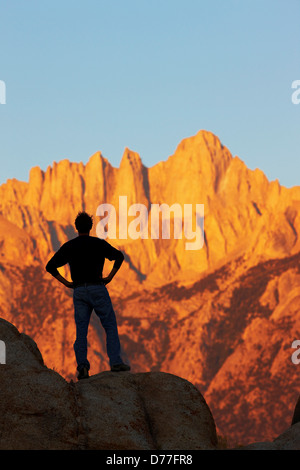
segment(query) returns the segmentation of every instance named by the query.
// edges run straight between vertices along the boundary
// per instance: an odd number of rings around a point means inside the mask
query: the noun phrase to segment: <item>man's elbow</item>
[[[120,268],[125,258],[123,253],[120,251],[119,250],[119,255],[117,259],[116,260],[116,265],[118,266],[118,270]]]
[[[54,267],[53,266],[50,261],[49,261],[45,267],[46,271],[54,277],[58,274],[58,270]]]
[[[45,270],[49,273],[50,273],[50,269],[51,269],[49,266],[49,262],[48,262],[45,267]]]

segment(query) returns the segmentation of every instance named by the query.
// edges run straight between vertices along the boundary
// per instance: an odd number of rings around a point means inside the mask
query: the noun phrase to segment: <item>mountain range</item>
[[[91,235],[96,236],[100,220],[99,207],[107,203],[116,210],[116,222],[125,214],[120,208],[120,196],[126,196],[127,207],[146,209],[150,221],[155,205],[163,205],[192,208],[191,227],[202,231],[203,243],[199,249],[187,249],[187,237],[183,231],[181,238],[174,238],[174,226],[178,227],[178,216],[170,212],[170,234],[169,238],[132,235],[140,230],[136,223],[131,236],[107,238],[108,242],[124,253],[125,261],[112,282],[107,285],[116,312],[124,356],[134,372],[158,371],[172,373],[192,382],[201,392],[213,413],[219,434],[241,444],[273,438],[282,433],[290,423],[299,392],[299,366],[291,360],[293,340],[300,339],[300,322],[298,312],[300,304],[300,218],[300,187],[286,188],[277,181],[269,181],[260,169],[250,170],[239,157],[233,156],[213,133],[201,130],[196,135],[182,140],[172,156],[147,169],[138,154],[126,147],[118,169],[113,167],[100,151],[92,155],[86,164],[70,162],[66,159],[54,163],[44,171],[37,167],[31,169],[28,183],[9,178],[0,188],[0,316],[34,339],[43,356],[45,363],[68,380],[74,380],[76,368],[73,346],[75,331],[73,315],[72,290],[61,285],[45,271],[46,262],[64,242],[77,236],[73,222],[78,212],[84,210],[93,215],[94,223]],[[108,369],[103,330],[93,313],[88,338],[91,373],[95,374]],[[128,208],[127,219],[128,225],[137,218]],[[197,217],[197,205],[204,205],[204,217]],[[67,265],[59,271],[70,279]],[[106,261],[104,275],[111,269],[111,262]]]

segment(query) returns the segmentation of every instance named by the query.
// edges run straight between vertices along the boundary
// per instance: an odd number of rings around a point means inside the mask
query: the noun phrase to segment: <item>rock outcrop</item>
[[[240,448],[240,450],[300,450],[300,423],[291,426],[273,441],[271,443],[270,441],[256,442]]]
[[[80,382],[67,382],[57,373],[44,365],[42,356],[35,343],[29,336],[22,334],[12,325],[0,318],[0,336],[6,347],[6,364],[0,364],[0,450],[38,449],[47,450],[59,449],[152,450],[215,449],[217,444],[215,424],[209,408],[199,391],[189,382],[173,375],[161,372],[143,373],[138,374],[103,372]]]

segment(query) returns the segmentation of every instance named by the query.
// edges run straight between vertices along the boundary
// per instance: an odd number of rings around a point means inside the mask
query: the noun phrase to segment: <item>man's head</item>
[[[79,234],[85,234],[89,233],[93,225],[93,217],[84,211],[78,213],[76,218],[75,221],[75,227]]]

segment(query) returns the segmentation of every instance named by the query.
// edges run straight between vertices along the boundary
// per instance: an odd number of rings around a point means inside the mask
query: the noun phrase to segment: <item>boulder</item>
[[[258,442],[250,444],[241,448],[241,450],[300,450],[300,423],[291,426],[287,429],[272,442],[268,441]]]
[[[300,422],[300,397],[299,397],[296,404],[293,415],[292,420],[292,425],[297,423]]]
[[[275,439],[272,442],[270,441],[255,442],[241,448],[245,450],[300,450],[300,397],[299,397],[295,407],[294,412],[292,419],[291,426],[289,427]]]

